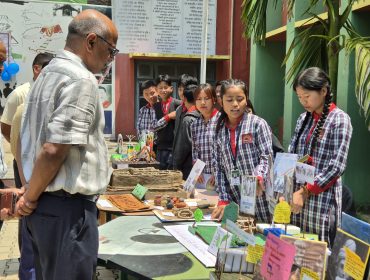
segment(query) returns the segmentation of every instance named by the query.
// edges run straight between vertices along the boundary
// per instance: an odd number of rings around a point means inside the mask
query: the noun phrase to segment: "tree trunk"
[[[331,85],[333,96],[333,101],[336,102],[337,90],[338,73],[339,57],[339,52],[341,48],[339,42],[339,38],[337,37],[340,33],[341,26],[340,23],[339,9],[340,5],[339,0],[332,0],[327,2],[326,6],[328,10],[329,34],[328,35],[329,38],[337,38],[334,40],[332,40],[328,46],[328,54],[329,76],[331,81]]]

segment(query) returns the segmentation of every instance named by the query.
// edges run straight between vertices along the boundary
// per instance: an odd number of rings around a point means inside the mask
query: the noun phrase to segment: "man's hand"
[[[11,216],[9,212],[9,209],[7,208],[3,208],[2,210],[1,208],[0,216],[0,220],[5,220],[10,218]]]
[[[27,192],[22,196],[21,196],[16,205],[15,211],[15,215],[20,216],[27,216],[31,214],[36,209],[37,205],[37,201],[31,201],[27,199]]]
[[[217,219],[219,222],[222,218],[224,213],[224,207],[225,209],[226,205],[219,205],[221,206],[216,206],[218,207],[214,209],[211,216],[211,219]]]

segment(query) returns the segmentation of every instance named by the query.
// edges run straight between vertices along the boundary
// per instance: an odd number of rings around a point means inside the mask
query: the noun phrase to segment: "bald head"
[[[95,33],[106,38],[110,38],[115,41],[117,40],[117,29],[109,18],[103,14],[96,10],[89,9],[83,11],[76,16],[68,26],[67,45],[77,36],[81,37],[85,36],[90,33]]]
[[[85,10],[76,16],[69,25],[65,50],[72,52],[81,58],[88,70],[95,74],[96,73],[101,73],[102,70],[106,68],[108,64],[112,62],[118,51],[115,46],[118,38],[118,32],[112,21],[106,16],[96,10],[88,9],[90,10]]]

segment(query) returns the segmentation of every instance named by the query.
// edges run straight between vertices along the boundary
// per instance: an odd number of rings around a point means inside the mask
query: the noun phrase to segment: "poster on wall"
[[[88,0],[80,1],[27,1],[12,2],[0,0],[0,33],[10,33],[9,46],[11,57],[19,66],[20,70],[9,82],[5,82],[0,79],[0,91],[10,92],[17,86],[32,80],[32,64],[33,60],[38,53],[45,52],[56,54],[64,48],[69,24],[73,18],[85,9],[96,9],[110,17],[112,14],[111,7],[107,6],[93,6],[106,4],[110,5],[110,1],[92,1]],[[110,72],[99,89],[104,110],[111,113],[105,113],[108,118],[105,131],[110,131],[107,136],[113,133],[113,128],[114,110],[112,94],[113,89],[112,84],[112,74]]]
[[[199,55],[201,52],[201,46],[203,5],[203,1],[199,0],[175,0],[171,1],[165,0],[112,0],[113,12],[113,20],[118,28],[119,33],[118,48],[123,53],[131,53],[135,52],[150,53],[173,54],[190,54]],[[215,54],[216,34],[216,15],[217,7],[216,0],[209,0],[208,13],[208,21],[207,52],[210,56]]]

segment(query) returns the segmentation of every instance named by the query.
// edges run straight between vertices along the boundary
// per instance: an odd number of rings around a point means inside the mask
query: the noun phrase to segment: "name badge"
[[[242,137],[242,143],[245,144],[249,144],[253,143],[253,137],[251,133],[246,133],[248,134],[243,134]]]
[[[240,186],[240,171],[238,169],[235,169],[231,170],[231,180],[230,185],[236,186]]]

